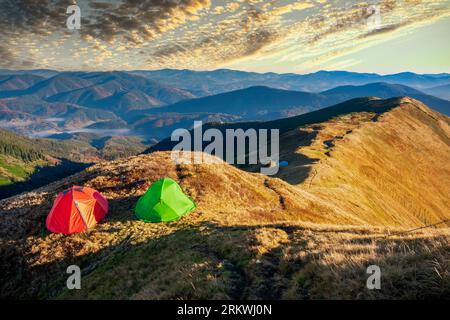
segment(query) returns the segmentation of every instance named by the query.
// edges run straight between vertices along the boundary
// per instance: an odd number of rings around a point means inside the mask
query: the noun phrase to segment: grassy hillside
[[[15,158],[7,156],[2,154],[0,157],[0,185],[6,185],[10,184],[14,182],[21,181],[25,180],[34,170],[35,167],[42,163],[46,163],[41,161],[40,163],[38,161],[28,162],[21,161]]]
[[[39,189],[0,202],[0,296],[5,297],[37,298],[190,299],[311,299],[334,298],[359,299],[401,299],[448,298],[450,291],[450,228],[444,223],[432,228],[414,230],[449,217],[448,204],[450,146],[449,119],[434,112],[414,100],[400,99],[397,105],[377,114],[370,111],[342,114],[322,122],[287,131],[282,134],[283,155],[291,164],[276,177],[269,177],[256,173],[246,172],[215,159],[210,165],[175,165],[167,152],[158,152],[95,165],[77,174]],[[110,211],[106,219],[95,228],[85,233],[68,236],[49,234],[45,231],[45,218],[57,193],[74,184],[89,186],[98,190],[109,199]],[[175,223],[150,224],[139,221],[133,215],[133,206],[150,184],[162,177],[170,177],[178,181],[183,189],[198,204],[195,211]],[[80,265],[83,274],[81,290],[67,291],[65,269],[72,264]],[[366,290],[367,267],[373,264],[380,266],[382,273],[382,290]]]
[[[44,159],[45,155],[34,145],[32,140],[26,138],[4,129],[0,129],[0,153],[2,154],[11,156],[20,159],[24,161],[32,161]]]
[[[95,148],[86,143],[67,141],[63,142],[47,139],[31,139],[14,133],[4,129],[0,129],[0,185],[4,186],[20,182],[22,187],[27,179],[34,174],[36,174],[43,169],[60,166],[62,162],[58,159],[69,159],[78,162],[87,162],[90,150],[92,155]],[[1,196],[8,194],[15,194],[9,192],[5,188],[1,188]],[[11,190],[16,189],[21,190],[21,187],[15,186],[10,186]],[[68,172],[73,172],[73,166],[67,166]],[[64,170],[61,168],[57,170],[61,174]],[[69,165],[70,160],[63,163]],[[84,153],[83,157],[79,156]]]
[[[22,181],[28,177],[34,170],[37,166],[47,164],[46,155],[33,145],[32,141],[6,130],[0,129],[0,185],[6,185],[16,181]]]
[[[92,163],[105,160],[111,160],[139,154],[147,148],[137,137],[106,137],[100,138],[89,134],[70,137],[64,140],[48,139],[31,139],[0,128],[0,199],[41,186],[79,171],[85,168]]]

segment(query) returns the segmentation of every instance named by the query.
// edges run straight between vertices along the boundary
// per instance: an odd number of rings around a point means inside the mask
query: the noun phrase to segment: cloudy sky
[[[383,0],[366,1],[312,0],[299,1],[287,0],[270,1],[260,0],[117,0],[113,1],[99,0],[84,1],[56,0],[0,0],[0,68],[16,69],[45,68],[64,70],[122,70],[176,68],[203,70],[227,68],[263,72],[293,72],[304,73],[324,69],[387,73],[410,71],[425,73],[450,72],[450,0]],[[67,7],[75,2],[81,9],[81,30],[70,30],[66,27]]]

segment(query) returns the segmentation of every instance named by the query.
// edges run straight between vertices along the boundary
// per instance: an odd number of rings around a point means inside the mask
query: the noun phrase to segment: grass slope
[[[439,211],[448,199],[448,183],[449,145],[448,118],[433,112],[414,100],[402,99],[399,104],[378,115],[369,111],[331,117],[325,122],[285,131],[282,142],[289,145],[284,156],[297,156],[288,168],[291,172],[281,172],[278,178],[246,172],[214,159],[214,163],[206,165],[177,165],[172,162],[169,152],[158,152],[95,165],[75,175],[42,188],[0,202],[0,296],[5,297],[33,298],[194,299],[315,299],[328,298],[381,299],[448,298],[450,287],[450,230],[445,224],[436,229],[410,230],[426,223],[414,212],[415,205],[427,206],[427,219],[449,218],[449,213]],[[44,223],[56,194],[75,183],[96,188],[109,199],[110,211],[106,219],[95,228],[85,233],[68,236],[46,233]],[[197,209],[177,222],[163,224],[148,224],[135,219],[132,207],[150,184],[162,177],[170,177],[178,181],[185,192],[196,201]],[[83,274],[81,290],[69,291],[65,289],[67,267],[72,264],[80,265]],[[382,290],[366,290],[366,268],[373,264],[380,265],[382,272]],[[384,200],[390,208],[381,207]],[[409,169],[416,160],[415,170]],[[401,154],[410,155],[409,161]],[[380,174],[366,176],[374,171]]]
[[[362,113],[341,116],[320,124],[290,131],[281,136],[281,158],[289,161],[290,165],[280,170],[278,177],[301,187],[340,209],[366,223],[378,222],[385,225],[412,226],[422,224],[432,224],[449,218],[450,198],[450,121],[448,117],[440,115],[414,99],[402,98],[399,106],[384,114]],[[303,141],[298,137],[309,137]]]

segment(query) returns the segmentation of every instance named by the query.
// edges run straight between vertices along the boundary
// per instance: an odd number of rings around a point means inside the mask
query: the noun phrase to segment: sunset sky
[[[289,1],[235,0],[231,1],[189,0],[77,1],[77,5],[81,8],[81,29],[72,31],[66,28],[66,8],[75,1],[59,0],[0,0],[0,68],[27,69],[46,68],[62,70],[125,70],[170,68],[204,70],[226,68],[262,72],[292,72],[305,73],[320,70],[345,70],[365,72],[390,73],[409,71],[424,73],[450,72],[450,0],[358,1],[319,0],[315,1]],[[381,24],[374,28],[367,20],[369,5],[379,5]]]

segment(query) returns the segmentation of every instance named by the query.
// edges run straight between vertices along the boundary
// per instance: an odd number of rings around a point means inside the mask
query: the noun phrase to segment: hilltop
[[[412,98],[385,100],[367,99],[359,105],[344,104],[308,118],[291,118],[281,122],[271,122],[268,126],[284,125],[281,140],[282,159],[289,159],[289,166],[281,169],[276,178],[253,173],[258,168],[246,167],[244,171],[214,158],[213,164],[175,165],[170,158],[170,152],[156,152],[115,161],[99,163],[73,176],[27,193],[0,201],[1,297],[74,298],[190,299],[207,298],[241,299],[394,298],[443,298],[449,296],[450,284],[448,243],[450,239],[449,224],[440,224],[438,229],[411,230],[449,218],[450,170],[450,120]],[[110,212],[106,220],[88,232],[67,237],[44,232],[44,220],[57,193],[74,184],[90,186],[104,194],[110,202]],[[197,209],[177,222],[165,224],[149,224],[136,220],[132,212],[134,205],[150,184],[163,176],[177,180],[182,188],[197,204]],[[83,271],[83,289],[70,292],[65,290],[65,270],[69,264],[78,264]],[[366,268],[373,263],[383,269],[382,291],[370,291],[365,288]]]

